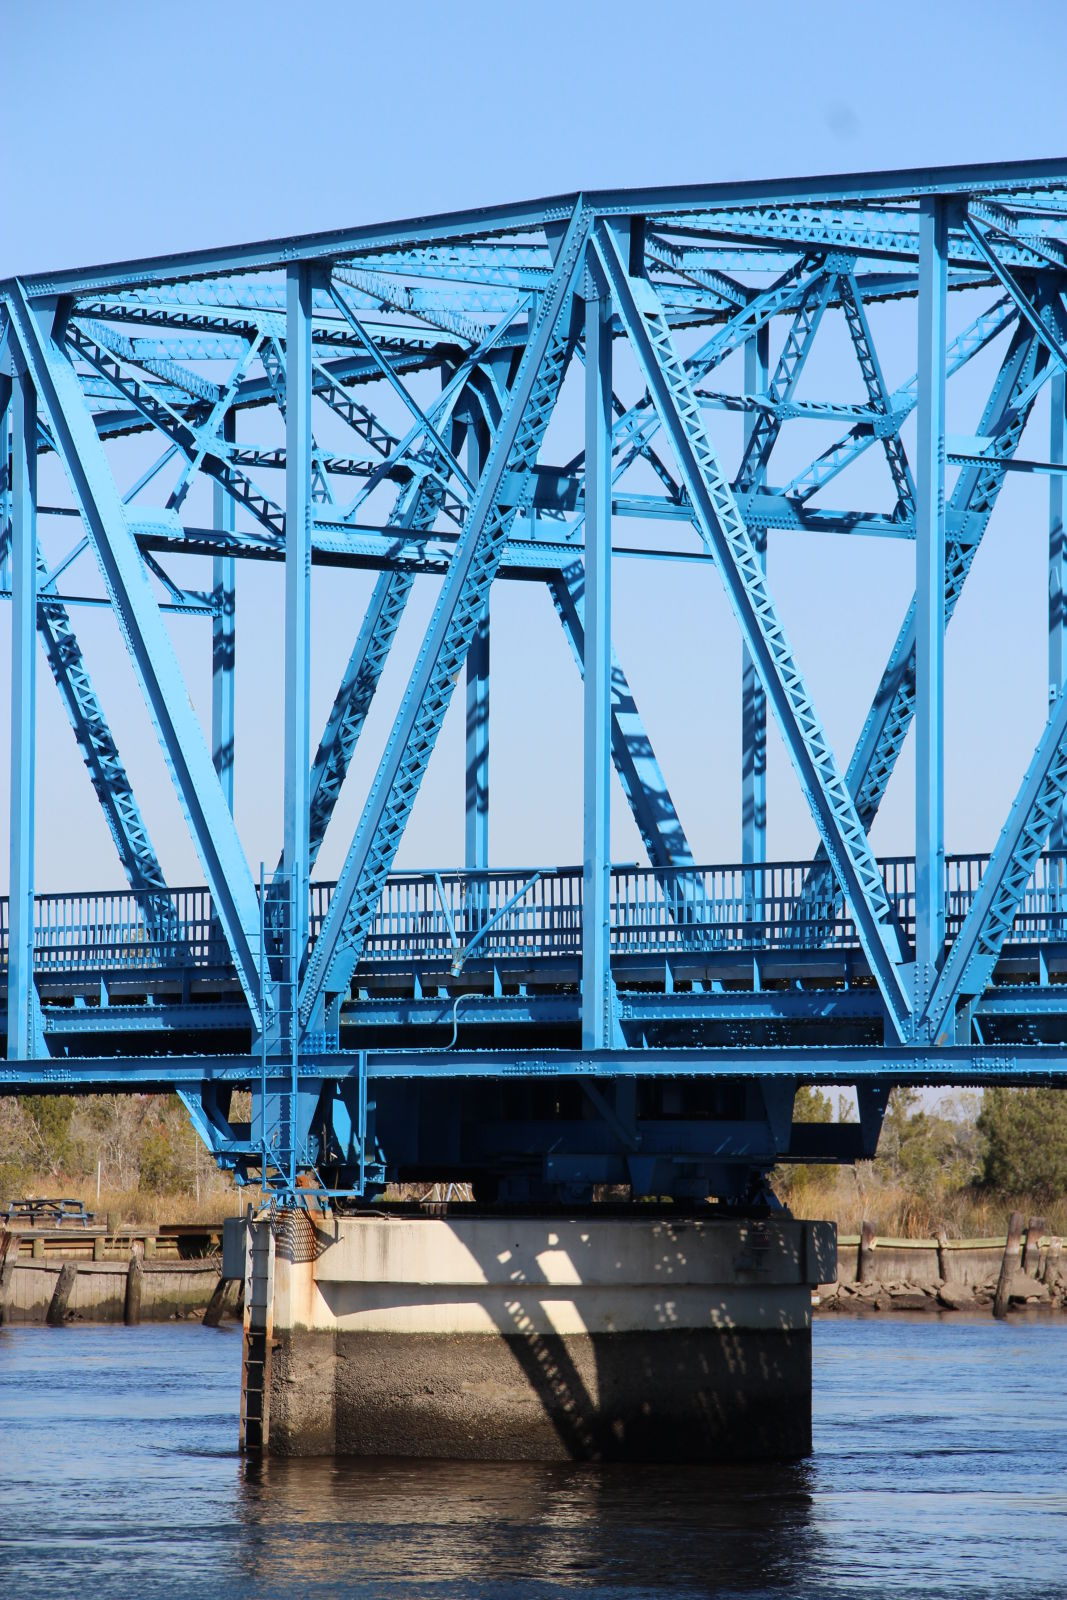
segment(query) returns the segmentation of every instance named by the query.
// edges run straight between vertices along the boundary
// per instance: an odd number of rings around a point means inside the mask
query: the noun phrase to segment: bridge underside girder
[[[9,1022],[0,1089],[177,1089],[218,1160],[286,1197],[300,1185],[358,1198],[404,1175],[460,1176],[519,1199],[626,1184],[635,1192],[752,1199],[778,1159],[851,1160],[871,1153],[893,1084],[1067,1082],[1067,893],[1062,496],[1067,335],[1067,165],[1037,163],[581,196],[7,282],[0,286],[0,586],[12,599],[10,894],[0,924]],[[1048,711],[999,838],[988,855],[945,856],[945,631],[1011,474],[1048,476],[1048,591],[1034,596],[1048,632]],[[715,571],[742,640],[741,864],[700,867],[612,636],[611,571],[623,558]],[[492,588],[509,580],[545,585],[583,679],[582,867],[492,870],[489,728],[509,709],[491,697]],[[768,546],[827,534],[914,547],[915,588],[849,763],[840,765],[767,581]],[[124,893],[35,896],[35,866],[48,837],[35,771],[34,669],[38,636],[129,887]],[[107,716],[114,671],[92,680],[73,617],[100,606],[113,614],[205,876],[202,888],[173,888]],[[284,700],[243,738],[235,718],[237,564],[247,560],[283,568]],[[467,675],[464,837],[439,848],[468,869],[398,874],[395,860],[461,673]],[[377,570],[370,606],[342,641],[345,668],[317,747],[311,711],[312,567]],[[421,584],[433,591],[429,620],[343,849],[336,883],[309,882],[360,749]],[[275,740],[284,748],[283,835],[259,884],[233,816],[235,768]],[[768,709],[821,842],[814,861],[766,862]],[[897,858],[877,860],[868,837],[910,732],[915,742],[914,832]],[[199,723],[169,631],[185,616],[212,620],[210,728]],[[793,1127],[793,1094],[803,1082],[857,1087],[859,1122]],[[610,765],[636,822],[648,866],[610,865]],[[842,581],[825,606],[873,617],[881,595]],[[252,1095],[244,1122],[230,1120],[235,1089]]]

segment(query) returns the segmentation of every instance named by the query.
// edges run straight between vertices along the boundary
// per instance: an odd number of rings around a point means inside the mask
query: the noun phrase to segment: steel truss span
[[[8,1091],[176,1088],[218,1162],[277,1193],[373,1197],[389,1177],[472,1178],[479,1196],[578,1200],[604,1182],[647,1193],[751,1202],[778,1159],[849,1160],[872,1153],[894,1083],[1067,1083],[1067,784],[1063,508],[1067,288],[1067,160],[562,197],[482,211],[10,280],[0,287],[0,587],[11,605],[9,897],[1,903]],[[945,635],[1006,481],[1017,472],[1048,478],[1048,707],[1000,834],[985,855],[945,854]],[[620,556],[712,566],[740,634],[742,743],[737,781],[742,847],[736,866],[698,862],[611,636],[611,567]],[[490,860],[489,744],[493,584],[543,585],[583,682],[582,863],[503,870]],[[914,589],[850,759],[835,754],[767,582],[767,546],[817,535],[904,541],[914,548]],[[277,562],[284,599],[283,834],[269,871],[254,870],[234,820],[235,684],[241,656],[237,562]],[[118,857],[108,892],[41,894],[33,874],[49,843],[35,772],[35,678],[51,675]],[[169,882],[77,630],[95,607],[113,612],[203,873],[194,888]],[[463,840],[440,841],[445,870],[398,873],[395,856],[457,688],[467,717]],[[369,568],[370,600],[343,643],[346,662],[324,727],[311,717],[312,568]],[[821,841],[811,860],[767,861],[767,718],[772,716]],[[357,750],[412,596],[425,584],[433,606],[371,780],[359,791]],[[869,835],[909,732],[914,742],[914,829],[900,858],[877,858]],[[211,712],[194,712],[174,641],[188,616],[211,621]],[[792,1123],[799,1083],[855,1085],[859,1120],[825,1127]],[[644,846],[640,866],[610,861],[612,767]],[[323,882],[316,861],[347,784],[356,803],[336,882]],[[825,347],[849,359],[849,383],[827,396]],[[243,761],[271,743],[264,707],[240,743]],[[831,603],[873,608],[878,597],[840,592]]]

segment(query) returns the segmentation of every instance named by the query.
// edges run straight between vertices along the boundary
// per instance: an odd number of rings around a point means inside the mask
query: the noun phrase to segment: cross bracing
[[[779,1156],[849,1159],[869,1149],[893,1082],[1056,1082],[1067,1072],[1064,667],[1062,492],[1067,317],[1067,169],[1058,162],[584,195],[10,281],[0,286],[0,585],[12,608],[10,897],[2,904],[8,1047],[2,1086],[176,1086],[216,1157],[245,1178],[360,1193],[404,1172],[468,1174],[509,1195],[584,1192],[595,1182],[630,1182],[635,1190],[744,1197]],[[1024,474],[1049,483],[1049,591],[1033,597],[1048,638],[1048,712],[989,855],[945,853],[945,636],[1009,482]],[[699,566],[720,582],[744,650],[741,763],[714,751],[712,782],[740,784],[743,856],[738,866],[705,866],[691,845],[703,822],[678,803],[612,630],[612,568],[657,561],[679,584]],[[496,865],[489,732],[510,714],[490,666],[516,642],[495,636],[492,595],[508,582],[544,589],[583,687],[583,864]],[[914,550],[915,585],[851,757],[835,750],[775,592],[774,542],[831,536]],[[250,859],[233,813],[235,756],[270,737],[234,717],[243,628],[238,575],[247,561],[274,563],[282,593],[284,824],[265,875]],[[112,888],[97,895],[35,893],[35,864],[49,841],[34,765],[37,638],[119,859]],[[199,887],[170,884],[107,709],[75,630],[84,607],[112,612],[204,876]],[[465,833],[426,874],[396,871],[397,854],[461,677],[465,680]],[[375,572],[366,612],[352,617],[325,727],[311,720],[312,566]],[[767,861],[767,708],[821,843],[811,861]],[[823,1133],[791,1127],[791,1090],[803,1081],[856,1083],[861,1123]],[[890,859],[869,838],[909,738],[915,743],[914,836]],[[196,715],[171,634],[185,616],[211,619],[211,726]],[[647,861],[630,868],[610,861],[610,769],[615,769]],[[399,702],[383,706],[407,629],[422,627],[421,594],[435,596]],[[253,1091],[252,1123],[230,1119],[233,1088]],[[334,882],[315,876],[328,837],[342,866]],[[826,609],[882,604],[840,589]]]

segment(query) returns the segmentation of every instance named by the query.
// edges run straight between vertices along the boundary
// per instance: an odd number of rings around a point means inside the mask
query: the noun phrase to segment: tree
[[[793,1121],[797,1123],[830,1123],[833,1119],[833,1108],[829,1097],[817,1088],[802,1084],[796,1091],[793,1109]]]
[[[783,1163],[774,1169],[772,1180],[776,1192],[786,1207],[804,1214],[813,1206],[818,1209],[814,1196],[833,1183],[833,1168],[817,1165]],[[794,1123],[828,1123],[833,1121],[833,1108],[830,1098],[819,1089],[809,1085],[802,1085],[797,1088],[794,1099],[792,1118]]]
[[[27,1120],[38,1164],[46,1168],[50,1176],[56,1176],[64,1166],[70,1154],[70,1135],[74,1106],[73,1097],[65,1095],[36,1095],[22,1097],[20,1102],[23,1113]]]
[[[157,1124],[146,1133],[141,1149],[138,1187],[142,1192],[156,1194],[171,1193],[182,1186],[181,1158],[175,1150],[166,1127],[161,1124]]]
[[[977,1125],[986,1142],[980,1185],[1001,1197],[1026,1196],[1045,1206],[1067,1194],[1067,1094],[1057,1089],[1031,1088],[1023,1089],[987,1088]]]

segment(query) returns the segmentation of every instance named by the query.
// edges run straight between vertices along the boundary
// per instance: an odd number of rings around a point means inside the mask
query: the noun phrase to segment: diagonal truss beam
[[[309,818],[309,870],[314,865],[394,639],[415,579],[411,571],[384,571],[378,577],[313,762],[311,772]]]
[[[202,731],[188,695],[174,651],[72,363],[40,325],[19,283],[9,289],[9,314],[79,506],[176,787],[256,1029],[263,1025],[263,1002],[260,992],[260,914],[256,889]]]
[[[949,504],[945,572],[945,627],[949,624],[1007,473],[1005,464],[1014,455],[1036,392],[1031,386],[1036,364],[1045,360],[1032,333],[1017,326],[983,413],[979,431],[997,438],[996,453],[960,473]],[[893,647],[847,771],[846,780],[865,828],[869,831],[879,807],[914,715],[916,688],[916,603],[914,595]],[[808,918],[816,905],[827,900],[833,889],[825,852],[819,851],[803,885],[795,915]]]
[[[105,714],[94,687],[65,604],[48,590],[49,571],[39,544],[37,552],[38,589],[37,632],[130,888],[136,895],[152,942],[166,942],[175,936],[176,917],[166,881]]]
[[[882,435],[877,423],[864,420],[857,423],[785,486],[781,493],[799,504],[803,504],[842,472]],[[982,312],[950,342],[946,351],[946,376],[951,377],[998,336],[1017,315],[1006,297]],[[898,430],[918,402],[918,373],[887,399],[887,409],[893,420],[890,426]]]
[[[996,252],[981,229],[980,230],[969,216],[964,222],[965,229],[1023,317],[1060,365],[1067,371],[1067,352],[1056,331],[1024,291],[1004,263],[1002,256]]]
[[[776,317],[794,309],[806,297],[812,271],[821,278],[822,260],[802,257],[788,268],[775,282],[740,309],[685,362],[691,383],[702,382],[713,369]],[[650,396],[646,394],[614,423],[612,433],[612,458],[620,458],[613,468],[613,481],[617,481],[639,456],[649,456],[649,444],[661,423]],[[579,472],[585,463],[583,451],[567,464],[565,472]]]
[[[109,330],[95,325],[92,334],[75,317],[65,330],[68,345],[102,376],[117,396],[129,403],[138,414],[173,443],[189,460],[195,456],[198,442],[196,432],[185,417],[163,403],[128,367],[134,356],[125,349],[129,342],[120,339]],[[215,480],[238,504],[242,505],[280,541],[284,536],[284,511],[231,462],[220,444],[218,453],[209,452],[200,462],[200,470]]]
[[[759,673],[830,858],[850,906],[859,937],[880,988],[893,1027],[902,1040],[907,1033],[911,1009],[899,966],[899,949],[886,890],[847,786],[837,766],[766,586],[760,560],[704,427],[701,412],[653,288],[645,279],[630,279],[610,227],[599,222],[594,230],[595,247],[609,277],[617,307],[671,445],[703,537],[719,568],[731,605]]]
[[[1067,789],[1067,694],[1060,692],[967,915],[949,951],[929,1003],[924,1021],[929,1024],[931,1037],[936,1039],[959,1003],[981,996],[988,984],[1055,818],[1059,815]]]
[[[545,295],[504,414],[445,579],[426,636],[316,944],[310,954],[301,993],[301,1017],[306,1025],[328,996],[343,992],[347,987],[448,706],[473,633],[482,613],[516,509],[502,502],[500,490],[509,474],[525,474],[535,459],[574,346],[573,292],[583,260],[590,218],[579,201],[562,240],[550,290]]]
[[[367,481],[345,510],[344,521],[352,520],[378,483],[401,467],[426,475],[436,473],[437,493],[441,509],[457,523],[461,522],[469,501],[467,497],[455,494],[447,485],[448,472],[438,473],[438,459],[434,450],[413,453],[411,447],[425,431],[417,420],[402,439],[393,441],[385,459],[370,474]],[[498,323],[475,350],[469,352],[457,367],[446,388],[430,410],[430,417],[442,421],[456,403],[469,379],[479,369],[491,373],[491,365],[487,358],[503,344],[504,338],[519,309],[520,301]]]
[[[840,278],[841,303],[867,392],[869,405],[881,417],[888,418],[893,411],[854,271],[851,267]],[[916,501],[915,488],[899,433],[899,421],[896,432],[881,430],[883,448],[897,494],[897,505],[894,515],[903,521],[915,516]]]
[[[781,429],[782,419],[774,408],[788,404],[792,398],[837,280],[836,270],[826,270],[815,275],[808,282],[805,294],[796,310],[773,376],[768,387],[769,406],[757,410],[747,437],[736,482],[738,492],[750,492],[763,483],[772,451]]]
[[[309,871],[313,868],[409,597],[415,577],[413,570],[392,568],[378,577],[312,764],[309,813]],[[426,476],[402,488],[386,527],[411,533],[429,530],[436,518],[443,492],[437,479]],[[449,416],[463,388],[452,382],[431,411],[445,419]]]
[[[334,303],[372,359],[376,366],[418,424],[439,455],[456,475],[468,495],[473,487],[464,471],[432,422],[403,383],[391,365],[381,353],[371,336],[363,326],[345,297],[331,279],[329,292]]]
[[[693,864],[693,855],[624,671],[613,649],[611,664],[611,753],[619,779],[653,867],[668,868]],[[568,568],[549,575],[548,588],[580,672],[584,673],[584,563],[579,560]]]

